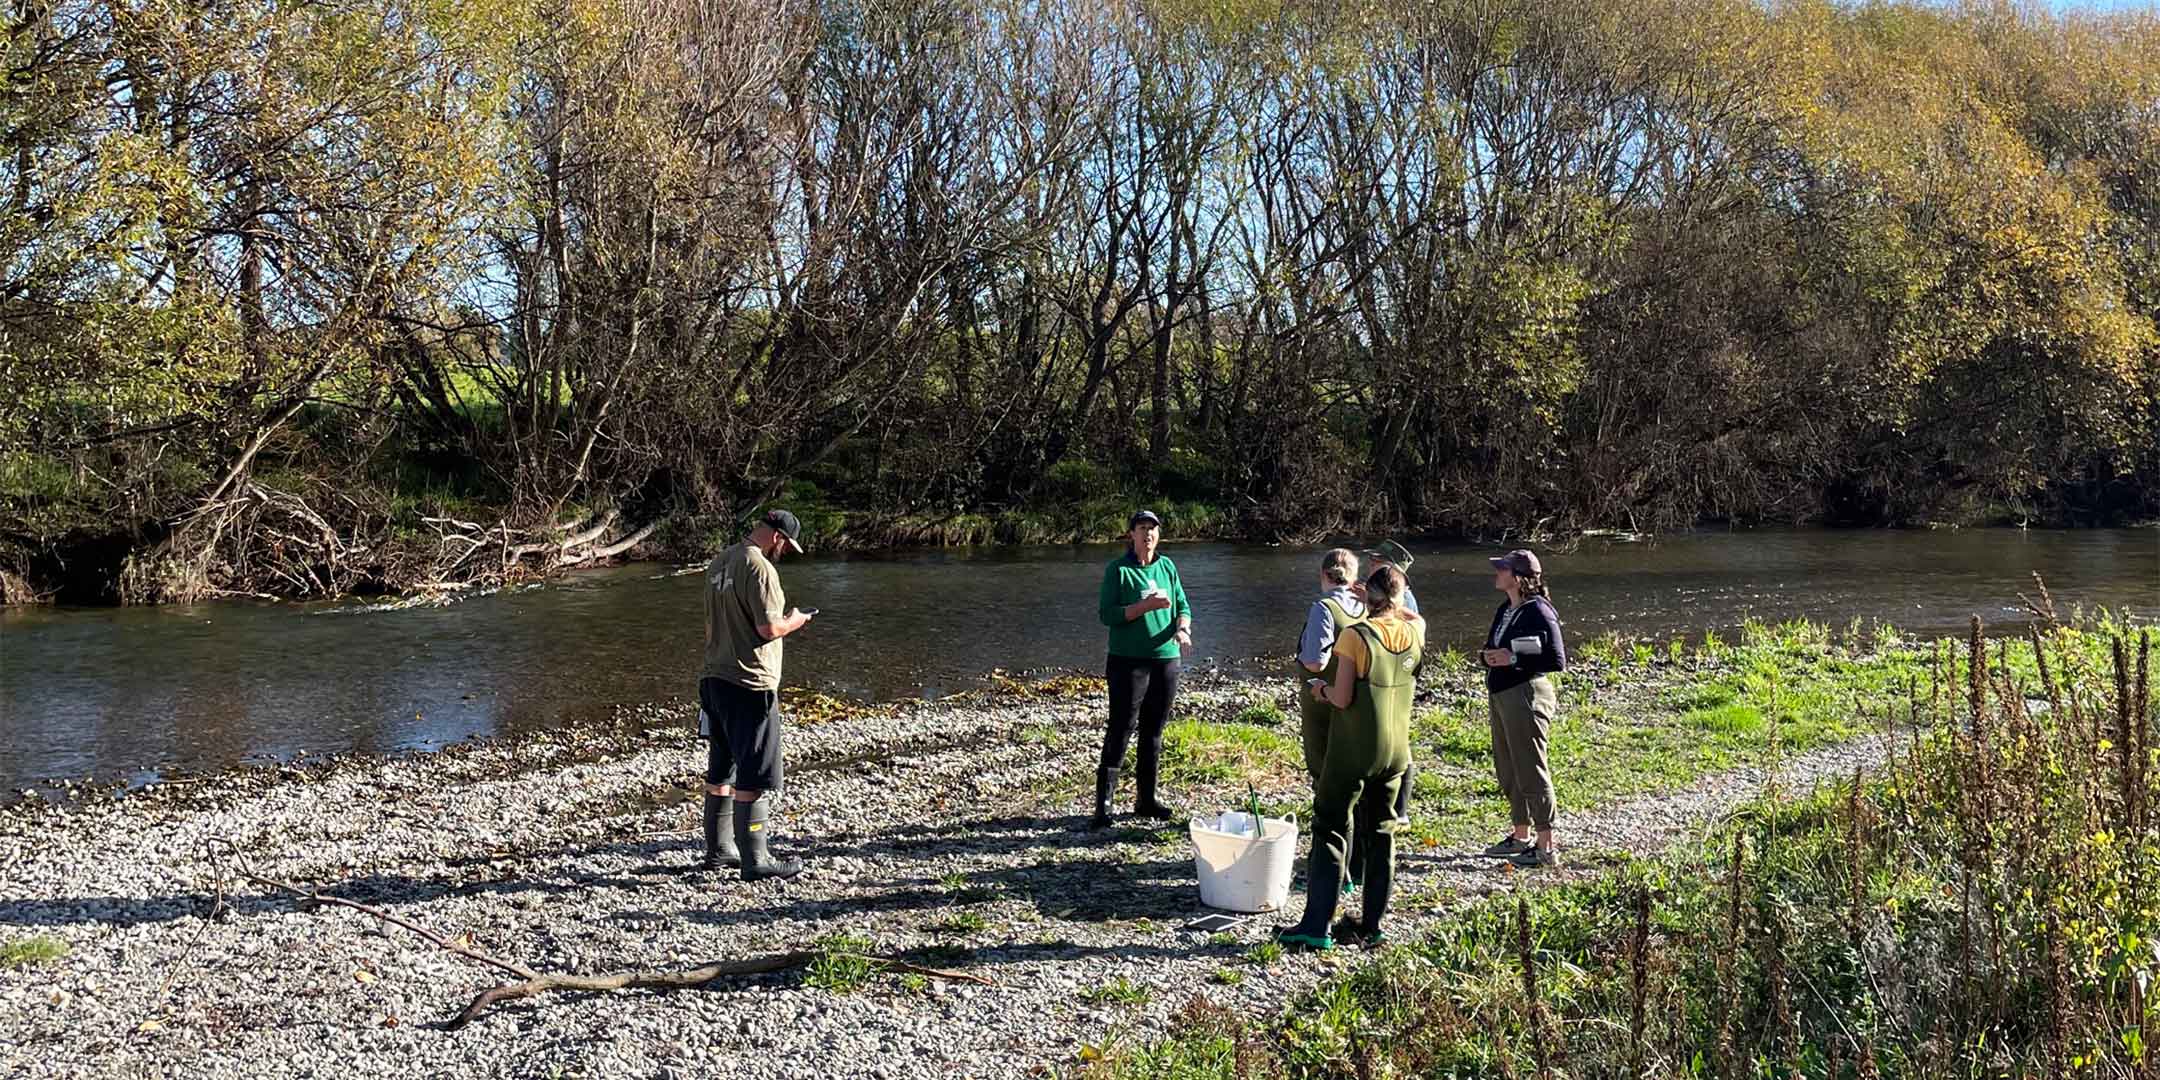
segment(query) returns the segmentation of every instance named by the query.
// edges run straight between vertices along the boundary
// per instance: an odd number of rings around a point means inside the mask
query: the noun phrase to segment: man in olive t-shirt
[[[706,870],[739,863],[743,880],[794,876],[802,870],[799,860],[772,857],[767,844],[772,799],[760,797],[781,790],[782,774],[778,701],[784,638],[811,622],[811,614],[788,608],[774,563],[787,552],[801,553],[799,520],[787,510],[766,513],[747,541],[725,551],[706,568],[704,662],[699,687],[700,704],[710,723],[703,817]]]

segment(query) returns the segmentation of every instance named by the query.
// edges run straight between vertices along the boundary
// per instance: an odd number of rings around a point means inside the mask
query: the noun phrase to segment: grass
[[[814,942],[812,948],[818,954],[809,967],[806,979],[807,985],[837,993],[854,993],[866,987],[881,967],[871,955],[874,945],[869,939],[853,935],[835,934],[823,937]]]
[[[65,941],[46,935],[34,935],[0,943],[0,968],[22,968],[58,959],[66,955],[69,949]]]
[[[1559,677],[1560,713],[1551,733],[1550,757],[1561,807],[1572,813],[1635,797],[1688,787],[1708,775],[1828,746],[1877,729],[1900,709],[1905,686],[1928,671],[1927,649],[1883,627],[1836,632],[1814,623],[1748,624],[1732,642],[1708,634],[1699,645],[1665,639],[1652,645],[1608,635],[1587,642],[1570,671]],[[1427,662],[1411,734],[1417,771],[1408,844],[1432,848],[1461,845],[1486,836],[1503,823],[1504,805],[1492,774],[1488,702],[1481,672],[1465,656],[1436,656]],[[1243,701],[1223,720],[1177,718],[1165,730],[1163,780],[1193,811],[1245,804],[1249,787],[1259,793],[1266,815],[1308,818],[1311,796],[1286,684],[1276,698]],[[1066,778],[1071,791],[1084,792],[1092,781],[1092,769]]]
[[[1111,1004],[1127,1006],[1144,1006],[1152,997],[1152,989],[1147,985],[1133,982],[1122,975],[1109,981],[1087,989],[1081,993],[1082,999],[1091,1004]]]
[[[1687,787],[1702,776],[1834,744],[1881,727],[1909,681],[1924,672],[1924,653],[1893,638],[1859,636],[1838,641],[1825,627],[1798,621],[1781,625],[1749,624],[1735,644],[1710,638],[1691,651],[1682,641],[1653,647],[1608,635],[1589,641],[1571,671],[1559,677],[1560,714],[1550,734],[1549,753],[1559,803],[1568,810],[1591,808],[1635,796]],[[1417,763],[1411,841],[1426,846],[1460,845],[1491,831],[1500,794],[1491,772],[1489,720],[1481,675],[1473,671],[1435,669],[1439,703],[1414,718],[1413,756]]]
[[[2150,689],[2152,639],[2107,622],[2040,632],[2024,642],[1974,641],[1958,650],[1897,645],[1925,675],[1897,705],[1921,723],[1898,737],[1895,761],[1874,780],[1848,779],[1790,799],[1768,791],[1700,844],[1645,861],[1622,856],[1603,875],[1478,900],[1419,936],[1343,968],[1278,1016],[1248,1016],[1196,1000],[1178,1013],[1165,1037],[1104,1045],[1080,1072],[1089,1078],[1678,1076],[1932,1079],[1975,1076],[2130,1077],[2153,1073],[2160,969],[2160,725]],[[1732,646],[1735,658],[1776,653],[1792,662],[1769,686],[1750,686],[1745,662],[1664,696],[1670,717],[1707,739],[1834,738],[1830,690],[1903,674],[1865,664],[1811,636],[1779,634]],[[1846,635],[1851,650],[1883,653],[1881,633]],[[1741,708],[1756,710],[1759,726],[1731,722]]]
[[[988,928],[989,920],[977,911],[962,911],[943,918],[933,925],[933,931],[942,934],[965,935],[978,933]]]
[[[1211,723],[1187,718],[1173,721],[1165,727],[1163,741],[1163,776],[1172,783],[1221,784],[1234,781],[1258,783],[1262,778],[1277,779],[1303,776],[1302,745],[1296,732],[1279,726],[1238,721]]]

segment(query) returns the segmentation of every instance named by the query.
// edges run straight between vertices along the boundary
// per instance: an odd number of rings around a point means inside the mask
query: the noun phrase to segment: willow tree
[[[18,396],[10,413],[31,448],[96,480],[98,461],[157,461],[169,453],[201,469],[168,472],[165,488],[114,485],[129,501],[109,509],[160,542],[129,574],[127,590],[142,596],[185,596],[215,590],[228,566],[253,561],[250,544],[295,552],[281,569],[291,591],[339,590],[344,543],[311,504],[332,496],[330,486],[258,481],[257,461],[305,409],[363,401],[393,306],[446,288],[489,173],[509,11],[469,6],[383,4],[362,8],[162,1],[51,7],[35,12],[46,32],[31,61],[59,91],[38,122],[17,130],[12,195],[42,227],[15,245],[5,357]]]

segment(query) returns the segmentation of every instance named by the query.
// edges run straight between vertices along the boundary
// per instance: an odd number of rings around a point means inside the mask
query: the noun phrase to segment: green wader
[[[1401,653],[1386,648],[1371,625],[1360,622],[1343,631],[1359,633],[1372,660],[1367,675],[1356,682],[1350,707],[1336,711],[1328,734],[1325,760],[1317,783],[1305,915],[1290,934],[1309,939],[1327,939],[1333,920],[1346,860],[1353,843],[1363,851],[1365,870],[1364,933],[1375,934],[1391,896],[1396,798],[1409,762],[1409,727],[1413,705],[1415,669],[1421,657],[1422,642],[1415,641]]]
[[[1308,681],[1313,678],[1322,678],[1332,685],[1337,671],[1337,661],[1332,650],[1321,672],[1315,673],[1293,660],[1293,666],[1298,679],[1296,699],[1300,704],[1301,732],[1305,766],[1317,790],[1327,756],[1329,732],[1336,712],[1331,706],[1314,698]],[[1337,638],[1363,619],[1351,615],[1333,598],[1323,598],[1320,602],[1326,606],[1337,627]]]

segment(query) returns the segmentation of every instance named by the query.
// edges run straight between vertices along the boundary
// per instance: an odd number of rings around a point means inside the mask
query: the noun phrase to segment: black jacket
[[[1555,608],[1545,598],[1537,597],[1515,610],[1512,621],[1510,605],[1504,600],[1497,609],[1486,637],[1485,648],[1509,648],[1511,642],[1525,638],[1536,638],[1540,646],[1535,653],[1518,653],[1514,666],[1487,669],[1488,691],[1496,693],[1517,687],[1539,676],[1566,670],[1566,656],[1560,621]]]

